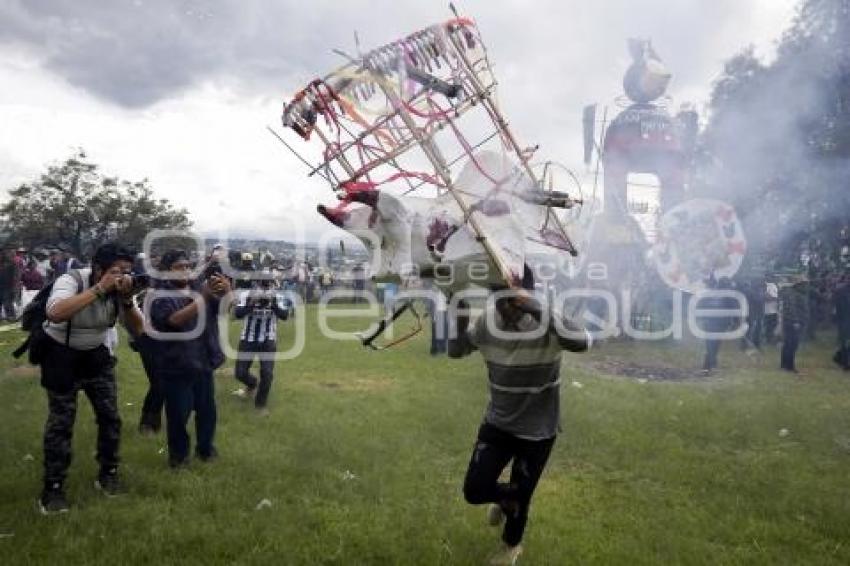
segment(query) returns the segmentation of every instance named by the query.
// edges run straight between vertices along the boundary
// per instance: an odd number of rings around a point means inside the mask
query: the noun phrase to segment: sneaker
[[[489,564],[492,566],[513,566],[516,564],[519,557],[522,553],[522,545],[510,546],[504,543],[499,551],[491,557]]]
[[[503,522],[505,518],[505,514],[500,505],[496,504],[491,504],[487,511],[487,521],[488,525],[495,527],[499,526]]]
[[[237,398],[248,401],[253,401],[255,397],[256,392],[256,388],[241,387],[241,388],[235,390],[231,393]]]
[[[124,487],[120,480],[116,468],[111,468],[113,469],[102,470],[99,475],[94,484],[95,488],[103,493],[106,497],[114,497],[125,492]]]
[[[55,483],[50,486],[46,486],[37,501],[39,511],[43,515],[53,515],[69,512],[69,505],[60,483]]]
[[[256,407],[258,416],[263,417],[265,418],[270,416],[270,412],[268,408],[266,407]]]

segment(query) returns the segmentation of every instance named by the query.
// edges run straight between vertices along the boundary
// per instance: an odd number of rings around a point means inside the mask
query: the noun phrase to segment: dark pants
[[[748,329],[745,338],[746,342],[756,348],[761,349],[761,340],[763,329],[763,315],[759,314],[755,314],[748,319]]]
[[[850,369],[850,325],[848,325],[848,321],[839,320],[838,325],[838,349],[833,358],[835,362],[845,370]]]
[[[136,347],[140,355],[144,370],[149,383],[148,390],[144,399],[140,424],[148,426],[156,431],[160,430],[162,413],[165,401],[161,383],[161,379],[155,370],[155,353],[150,346],[150,338],[143,336],[136,340]]]
[[[161,383],[165,399],[166,425],[170,464],[175,465],[185,462],[189,457],[190,440],[186,429],[191,412],[195,411],[196,447],[195,453],[202,458],[212,456],[214,451],[213,442],[216,428],[217,414],[215,402],[213,371],[177,372],[161,372]]]
[[[14,305],[15,297],[15,289],[12,287],[0,288],[0,307],[3,311],[3,315],[0,319],[4,318],[8,320],[14,320],[16,316]]]
[[[802,331],[802,324],[785,321],[782,329],[783,337],[783,341],[781,353],[781,368],[790,371],[796,371],[795,361],[795,357]]]
[[[259,380],[249,372],[254,359],[259,354],[266,354],[270,357],[277,350],[276,341],[268,340],[261,342],[248,342],[243,340],[239,342],[238,355],[235,367],[235,377],[250,390],[256,390],[255,403],[256,407],[262,407],[266,406],[274,375],[274,359],[259,359],[260,375]]]
[[[468,468],[463,488],[466,501],[472,504],[495,503],[500,505],[506,516],[506,520],[502,538],[507,545],[515,546],[521,542],[527,520],[531,498],[545,466],[556,437],[538,441],[523,440],[486,423],[480,427],[475,447]],[[509,484],[497,481],[503,470],[513,459]]]
[[[46,386],[49,411],[44,434],[44,481],[46,485],[64,482],[72,459],[72,439],[77,407],[77,393],[82,389],[92,405],[98,429],[96,458],[103,470],[112,470],[118,466],[121,422],[118,410],[117,391],[112,360],[105,345],[89,351],[76,351],[54,342],[47,349],[41,366],[42,382]]]
[[[703,369],[708,370],[716,369],[718,364],[718,355],[721,343],[721,340],[706,340],[706,351],[704,359]]]
[[[766,314],[764,317],[765,337],[768,344],[774,344],[776,341],[776,334],[775,334],[778,323],[778,314]]]

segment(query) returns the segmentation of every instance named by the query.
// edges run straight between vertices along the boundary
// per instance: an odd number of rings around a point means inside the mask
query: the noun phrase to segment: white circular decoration
[[[741,266],[746,250],[746,241],[741,224],[733,207],[725,202],[711,199],[694,199],[679,204],[664,214],[660,220],[657,240],[653,248],[652,256],[659,274],[667,285],[693,294],[705,288],[707,279],[713,275],[715,279],[734,276]]]

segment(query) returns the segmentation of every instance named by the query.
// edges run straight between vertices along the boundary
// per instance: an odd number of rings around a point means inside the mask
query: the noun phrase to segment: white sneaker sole
[[[42,503],[40,498],[37,498],[36,502],[36,506],[40,514],[44,516],[48,516],[57,515],[70,512],[67,508],[56,511],[48,511]]]
[[[94,486],[97,491],[101,492],[104,496],[108,498],[112,498],[117,497],[121,495],[120,493],[111,493],[105,490],[98,479],[94,481]]]

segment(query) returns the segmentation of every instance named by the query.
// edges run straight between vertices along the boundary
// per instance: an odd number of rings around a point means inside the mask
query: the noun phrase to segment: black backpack
[[[53,288],[55,281],[40,290],[26,307],[21,316],[21,328],[29,334],[26,340],[11,354],[16,358],[20,358],[25,352],[29,351],[28,361],[34,365],[40,364],[46,340],[50,340],[44,330],[44,324],[47,319],[47,303]],[[75,279],[77,286],[77,294],[83,291],[83,280],[78,270],[72,269],[67,272]],[[66,346],[70,340],[71,323],[69,319],[67,326],[66,335]]]

